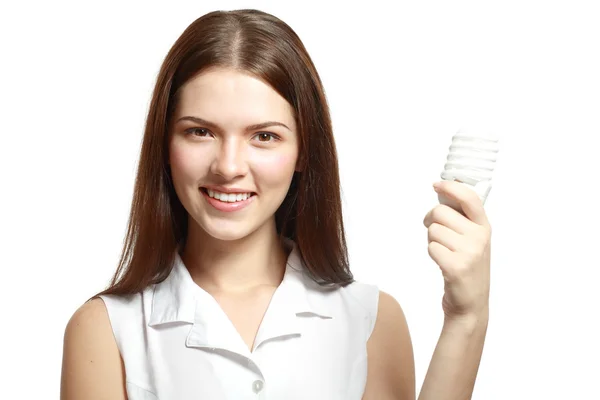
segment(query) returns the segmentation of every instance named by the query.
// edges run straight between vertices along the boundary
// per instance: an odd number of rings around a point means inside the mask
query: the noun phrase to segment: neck
[[[277,287],[283,279],[287,257],[287,252],[278,237],[274,220],[251,234],[241,239],[230,241],[216,239],[205,232],[194,222],[190,220],[187,241],[182,255],[182,259],[194,281],[202,288],[211,293],[221,292],[236,293],[246,292],[263,287]]]

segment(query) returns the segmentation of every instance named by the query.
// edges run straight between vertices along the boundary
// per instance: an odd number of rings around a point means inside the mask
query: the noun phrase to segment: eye
[[[184,131],[187,134],[197,137],[207,137],[207,135],[210,135],[210,131],[204,128],[199,128],[195,127],[193,128],[189,128]]]
[[[276,135],[268,132],[261,132],[255,135],[255,137],[259,139],[258,140],[259,142],[268,143],[279,139],[280,138]]]

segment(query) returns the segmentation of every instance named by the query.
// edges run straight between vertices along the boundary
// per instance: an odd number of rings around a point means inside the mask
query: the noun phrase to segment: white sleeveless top
[[[194,282],[178,254],[172,271],[166,280],[132,296],[103,295],[115,338],[125,366],[128,400],[165,400],[244,400],[248,399],[361,400],[365,388],[367,369],[366,343],[374,327],[380,293],[376,286],[357,282],[335,289],[320,287],[305,274],[296,244],[292,243],[283,280],[273,295],[260,326],[251,352],[216,300]]]

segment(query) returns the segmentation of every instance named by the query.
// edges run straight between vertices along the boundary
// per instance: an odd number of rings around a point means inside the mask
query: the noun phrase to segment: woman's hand
[[[456,201],[460,204],[464,215],[450,207],[442,204],[436,206],[427,213],[423,221],[428,230],[428,250],[430,257],[440,266],[444,279],[444,294],[442,304],[446,320],[456,320],[485,317],[488,315],[489,305],[491,238],[491,228],[481,201],[474,191],[454,181],[441,181],[435,190],[440,194]]]

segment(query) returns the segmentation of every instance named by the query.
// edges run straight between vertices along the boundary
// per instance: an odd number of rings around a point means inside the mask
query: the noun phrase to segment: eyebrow
[[[191,121],[196,123],[202,125],[206,126],[210,128],[219,130],[221,128],[217,124],[201,118],[193,116],[185,116],[178,119],[176,123],[183,121]],[[246,129],[248,131],[258,130],[273,126],[281,126],[291,131],[291,129],[283,123],[275,121],[268,121],[248,126]]]

